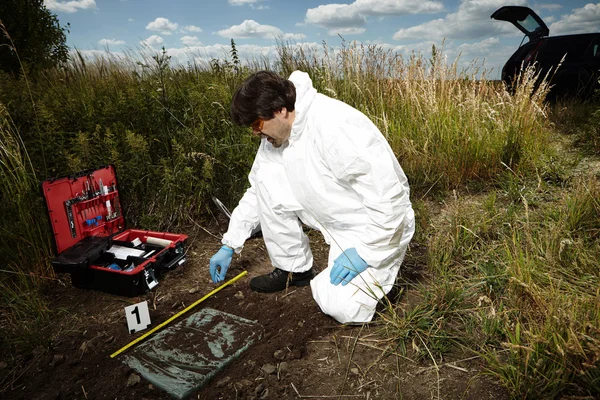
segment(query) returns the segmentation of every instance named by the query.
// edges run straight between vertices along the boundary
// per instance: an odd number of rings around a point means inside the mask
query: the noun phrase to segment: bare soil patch
[[[259,322],[265,329],[264,337],[216,376],[192,398],[205,399],[289,399],[300,398],[431,399],[508,399],[505,390],[480,373],[483,368],[482,361],[469,353],[458,351],[434,363],[430,360],[414,361],[409,353],[404,357],[391,350],[395,344],[379,336],[377,324],[366,326],[342,326],[321,312],[312,298],[309,286],[272,294],[261,294],[250,291],[248,284],[251,277],[271,271],[272,267],[261,238],[255,238],[248,241],[241,255],[234,258],[228,279],[247,269],[248,276],[205,300],[189,313],[209,307]],[[170,399],[165,392],[152,386],[117,358],[111,360],[110,355],[144,332],[129,335],[123,310],[125,306],[145,300],[149,303],[152,326],[156,326],[214,289],[208,273],[208,260],[221,245],[216,238],[203,232],[189,240],[188,262],[183,266],[164,275],[157,288],[143,296],[130,298],[71,287],[68,274],[46,287],[46,295],[56,315],[50,348],[37,348],[32,354],[19,353],[3,356],[4,361],[0,369],[0,396],[4,399]],[[328,248],[318,233],[310,232],[310,237],[317,270],[323,269],[326,263]],[[414,245],[405,262],[405,278],[416,279],[422,266],[419,260],[419,245]],[[401,302],[412,296],[409,288],[402,296]]]

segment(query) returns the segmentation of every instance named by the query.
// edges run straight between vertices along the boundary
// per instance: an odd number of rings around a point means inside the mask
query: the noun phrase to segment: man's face
[[[283,109],[275,112],[273,118],[265,121],[264,119],[262,129],[258,129],[252,128],[253,132],[253,135],[267,138],[268,141],[276,148],[280,147],[289,139],[295,114],[294,112],[288,112],[284,107]]]

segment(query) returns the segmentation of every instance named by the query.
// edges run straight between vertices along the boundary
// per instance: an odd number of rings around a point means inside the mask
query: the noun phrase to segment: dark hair
[[[275,112],[284,107],[289,111],[293,111],[295,107],[296,93],[295,87],[292,82],[279,76],[278,74],[268,71],[259,71],[248,78],[236,91],[233,97],[231,105],[231,115],[232,119],[235,124],[248,126],[254,122],[259,117],[266,120],[273,118]]]

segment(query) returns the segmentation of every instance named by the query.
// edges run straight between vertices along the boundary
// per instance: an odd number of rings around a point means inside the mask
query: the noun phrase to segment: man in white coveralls
[[[223,247],[210,259],[210,273],[214,282],[223,281],[234,253],[240,253],[245,242],[259,223],[270,259],[275,269],[271,273],[253,278],[249,284],[257,292],[277,292],[289,286],[311,285],[313,297],[323,311],[341,323],[364,323],[373,318],[378,300],[391,290],[414,231],[414,214],[409,198],[409,188],[407,179],[387,141],[375,125],[361,112],[342,102],[317,93],[308,74],[295,70],[287,80],[270,71],[260,71],[248,78],[235,93],[231,105],[231,115],[234,123],[251,127],[254,133],[262,139],[249,176],[250,185],[232,214],[228,229],[222,240]],[[328,267],[315,276],[313,270],[313,256],[301,223],[320,231],[330,246]]]

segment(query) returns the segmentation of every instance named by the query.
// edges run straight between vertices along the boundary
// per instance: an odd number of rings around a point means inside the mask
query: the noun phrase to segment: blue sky
[[[341,46],[340,34],[347,42],[354,41],[363,44],[378,44],[384,48],[407,55],[414,51],[429,54],[432,44],[439,45],[444,41],[445,54],[451,62],[460,55],[461,65],[466,66],[474,60],[492,70],[491,77],[498,77],[501,67],[522,41],[523,35],[510,23],[491,20],[490,15],[502,5],[525,5],[533,9],[549,26],[551,36],[556,35],[600,31],[600,3],[581,0],[544,0],[539,2],[524,0],[360,0],[332,3],[322,0],[283,1],[278,0],[45,0],[46,7],[58,16],[61,25],[71,24],[66,44],[90,56],[108,51],[118,57],[139,53],[141,49],[157,51],[164,46],[175,61],[186,65],[188,61],[205,62],[215,57],[225,58],[233,37],[243,60],[276,56],[276,37],[304,46],[321,49],[323,41],[333,48]]]

